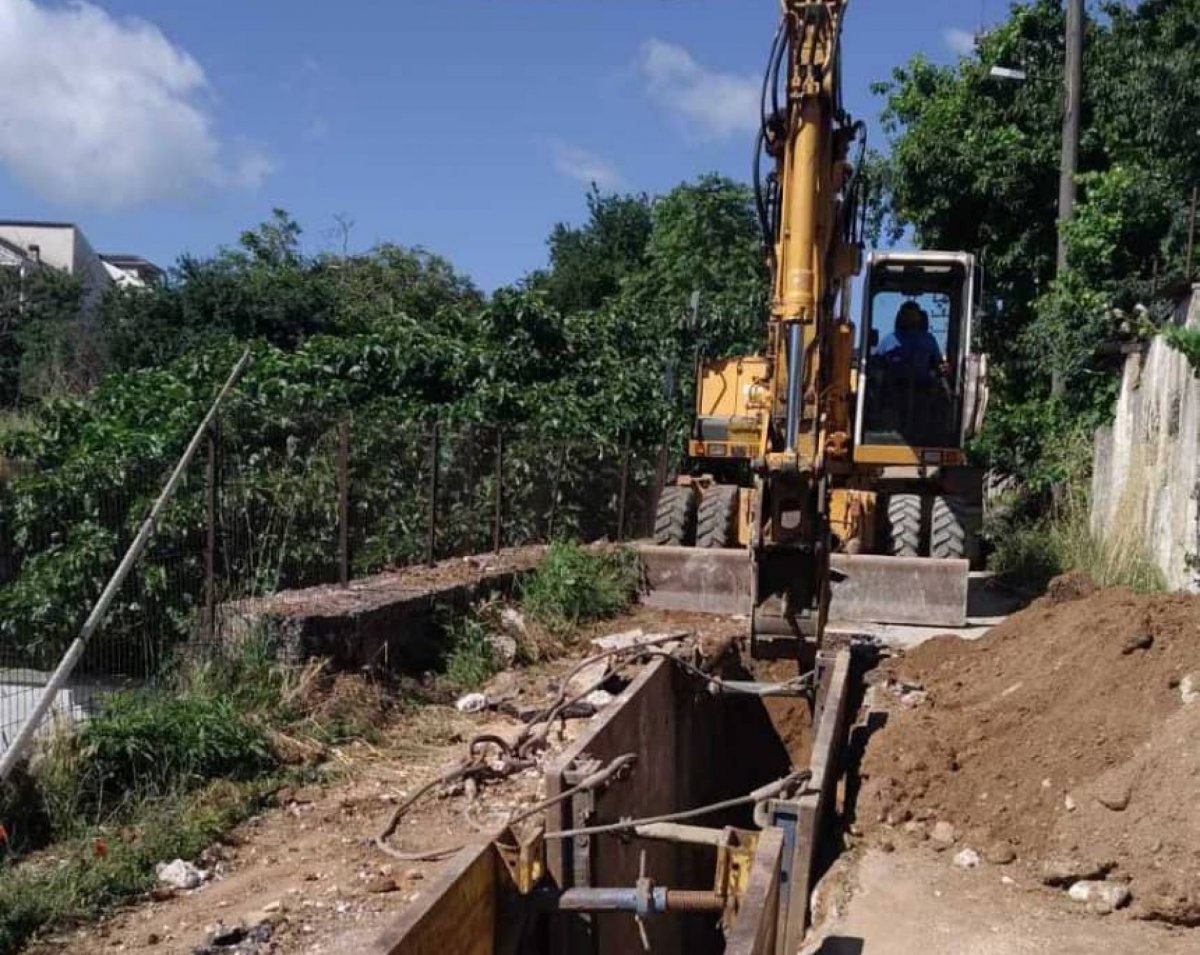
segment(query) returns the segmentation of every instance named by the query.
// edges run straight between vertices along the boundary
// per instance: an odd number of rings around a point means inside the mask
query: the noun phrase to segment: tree
[[[0,407],[11,407],[57,393],[81,390],[93,383],[99,371],[95,340],[82,312],[82,286],[78,278],[44,267],[26,269],[0,268]]]
[[[883,117],[891,153],[876,157],[880,232],[895,238],[908,232],[923,247],[970,250],[980,255],[988,275],[988,312],[981,343],[993,357],[996,397],[982,449],[1000,466],[1034,476],[1067,430],[1089,427],[1107,412],[1115,387],[1100,344],[1115,333],[1111,316],[1177,291],[1171,280],[1180,274],[1186,224],[1186,199],[1200,172],[1200,94],[1193,79],[1200,64],[1200,0],[1151,0],[1134,7],[1107,2],[1089,24],[1078,202],[1075,221],[1068,230],[1069,266],[1064,275],[1054,276],[1064,20],[1059,0],[1013,5],[1007,20],[979,41],[976,52],[952,66],[936,66],[918,56],[876,89],[887,97]],[[989,76],[992,66],[1020,67],[1029,79],[1008,83]],[[1061,400],[1048,399],[1050,372],[1061,372],[1068,386]]]
[[[653,224],[650,202],[645,195],[602,194],[594,185],[587,197],[588,221],[580,227],[561,223],[556,225],[548,241],[550,256],[549,270],[533,277],[532,284],[546,293],[548,302],[563,314],[599,308],[618,293],[624,280],[644,267]]]

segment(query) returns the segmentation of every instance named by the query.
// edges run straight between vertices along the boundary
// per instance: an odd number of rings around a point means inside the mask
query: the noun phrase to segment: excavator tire
[[[920,553],[922,515],[921,498],[919,494],[893,494],[888,497],[887,506],[885,534],[888,547],[887,554],[898,557],[919,557]]]
[[[699,506],[696,542],[697,548],[721,549],[734,546],[736,542],[737,511],[739,500],[739,490],[737,486],[720,485],[709,488],[703,495]]]
[[[656,544],[662,546],[691,546],[695,540],[697,517],[697,496],[694,488],[672,485],[663,489],[658,500],[655,524],[654,539]]]
[[[968,517],[966,508],[961,500],[953,496],[938,496],[933,499],[931,521],[930,544],[930,556],[934,558],[947,559],[963,559],[969,557],[968,544]]]

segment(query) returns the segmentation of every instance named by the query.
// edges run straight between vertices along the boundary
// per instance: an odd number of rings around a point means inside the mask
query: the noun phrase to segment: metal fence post
[[[497,427],[495,449],[494,508],[493,544],[494,551],[498,553],[502,550],[503,542],[503,459],[504,451],[503,430]]]
[[[350,579],[350,557],[349,534],[350,510],[350,482],[349,467],[351,432],[350,419],[343,419],[339,425],[338,476],[339,511],[339,579],[342,587],[348,587]]]
[[[215,417],[207,434],[207,456],[205,476],[206,508],[205,574],[204,590],[205,596],[205,620],[206,636],[209,643],[216,643],[216,603],[215,574],[217,535],[217,511],[218,503],[217,480],[217,459],[220,441],[220,419]]]
[[[435,417],[432,426],[430,440],[430,494],[428,518],[428,533],[427,564],[432,567],[436,562],[437,540],[437,517],[439,484],[440,431],[439,422]]]
[[[620,470],[620,482],[618,498],[616,539],[619,543],[625,539],[625,521],[627,501],[630,455],[630,440],[627,433],[623,441]]]

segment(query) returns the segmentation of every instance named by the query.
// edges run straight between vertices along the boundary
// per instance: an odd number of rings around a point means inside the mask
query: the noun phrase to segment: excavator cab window
[[[873,264],[868,279],[864,348],[865,362],[862,440],[866,444],[904,445],[916,448],[956,448],[960,445],[961,389],[961,367],[968,325],[966,285],[975,277],[957,263],[887,263]]]

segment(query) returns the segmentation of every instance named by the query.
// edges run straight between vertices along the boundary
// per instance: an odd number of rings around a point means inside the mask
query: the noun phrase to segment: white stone
[[[644,631],[639,628],[633,630],[621,632],[594,638],[590,641],[592,646],[602,651],[610,651],[627,649],[645,643],[648,638]]]
[[[615,699],[614,695],[602,689],[598,689],[587,695],[583,701],[597,709],[602,709],[610,705]]]
[[[957,835],[954,826],[945,821],[939,821],[934,826],[930,834],[931,839],[936,842],[948,845],[953,843],[956,839]]]
[[[487,632],[486,640],[498,665],[504,668],[512,666],[516,659],[519,647],[516,639],[508,633]]]
[[[500,617],[500,621],[501,625],[504,629],[512,631],[520,635],[526,635],[528,631],[526,620],[523,614],[518,610],[512,607],[504,607],[501,612]]]
[[[566,693],[568,700],[585,695],[598,688],[604,680],[609,668],[607,660],[600,660],[585,667],[573,676],[568,682],[566,688]]]
[[[953,861],[954,865],[959,868],[970,869],[978,867],[981,863],[981,859],[978,853],[974,850],[969,848],[965,848],[955,855]]]
[[[1087,904],[1090,909],[1101,914],[1106,914],[1122,907],[1130,902],[1130,893],[1128,888],[1123,884],[1107,881],[1085,880],[1073,883],[1068,890],[1069,897],[1074,901]]]
[[[208,873],[185,861],[177,859],[169,863],[161,863],[156,866],[156,875],[160,883],[176,890],[189,890],[197,888],[205,882],[209,877]]]
[[[479,693],[469,693],[458,699],[455,705],[457,710],[462,713],[471,714],[480,712],[487,708],[488,702],[486,695]]]
[[[1182,701],[1185,705],[1189,705],[1200,700],[1200,678],[1195,674],[1189,674],[1184,676],[1180,683],[1180,689]]]

